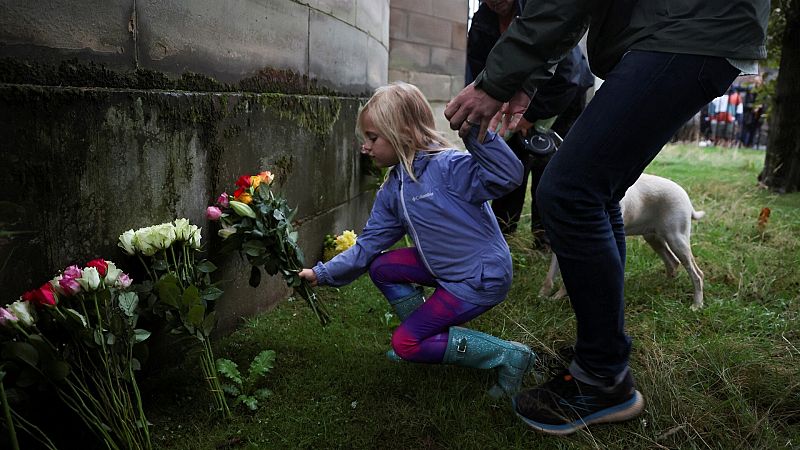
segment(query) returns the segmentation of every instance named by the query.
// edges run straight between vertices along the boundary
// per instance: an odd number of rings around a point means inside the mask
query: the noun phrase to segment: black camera
[[[532,129],[532,134],[529,136],[521,138],[523,148],[530,154],[537,157],[547,157],[555,153],[561,141],[560,137],[556,133],[551,130],[543,131]]]

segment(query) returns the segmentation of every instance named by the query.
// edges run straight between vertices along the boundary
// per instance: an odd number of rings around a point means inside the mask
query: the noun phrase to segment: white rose
[[[191,232],[189,242],[190,246],[195,249],[200,249],[201,243],[200,244],[201,238],[201,229],[194,225],[191,225]]]
[[[190,225],[189,220],[184,218],[174,220],[175,239],[183,241],[189,241],[191,234],[193,225]]]
[[[6,309],[12,313],[18,318],[20,322],[26,326],[30,326],[34,324],[34,316],[33,310],[29,302],[19,300],[7,306]]]
[[[153,244],[159,249],[164,250],[170,247],[176,239],[175,226],[171,223],[162,223],[164,224],[157,225],[153,227]]]
[[[104,282],[106,286],[113,286],[122,272],[120,269],[118,269],[114,263],[110,261],[106,261],[107,265],[107,272],[105,277]]]
[[[119,236],[119,241],[118,246],[122,248],[128,255],[135,255],[135,249],[133,241],[135,233],[132,229],[125,232]]]
[[[145,227],[147,228],[142,228],[136,231],[133,240],[133,244],[138,251],[147,256],[152,256],[158,250],[152,240],[153,234],[152,227]]]
[[[92,267],[87,267],[82,270],[82,276],[76,280],[85,291],[93,291],[97,289],[100,283],[100,278],[99,273],[96,268]]]

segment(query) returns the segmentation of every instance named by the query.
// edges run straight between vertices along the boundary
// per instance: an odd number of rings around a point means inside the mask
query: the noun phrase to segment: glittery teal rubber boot
[[[422,287],[416,287],[414,293],[396,300],[390,300],[389,302],[401,322],[405,321],[405,319],[419,307],[423,304],[425,300],[423,296],[424,291]],[[386,353],[387,359],[397,362],[404,361],[395,352],[393,349],[389,349]]]
[[[482,369],[498,368],[498,383],[489,390],[489,395],[496,398],[506,395],[512,395],[519,391],[524,377],[529,370],[533,367],[536,356],[528,347],[518,342],[508,341],[480,332],[460,327],[449,327],[449,342],[442,363]]]

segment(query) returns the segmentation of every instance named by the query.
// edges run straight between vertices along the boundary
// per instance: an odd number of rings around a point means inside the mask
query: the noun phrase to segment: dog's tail
[[[693,209],[691,216],[692,219],[694,220],[698,220],[704,217],[705,215],[705,211],[694,211]]]

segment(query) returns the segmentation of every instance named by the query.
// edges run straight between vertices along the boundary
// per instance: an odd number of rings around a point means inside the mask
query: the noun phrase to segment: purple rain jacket
[[[464,142],[469,153],[453,149],[432,153],[419,151],[412,163],[418,182],[411,180],[402,164],[395,165],[378,193],[367,224],[354,245],[324,264],[319,261],[313,269],[320,285],[340,286],[350,283],[366,271],[373,260],[407,234],[411,237],[426,268],[443,288],[457,297],[473,304],[494,305],[504,300],[512,281],[512,262],[509,250],[488,201],[503,196],[522,184],[523,166],[504,141],[489,131],[483,145],[477,142],[477,127],[473,128]]]

